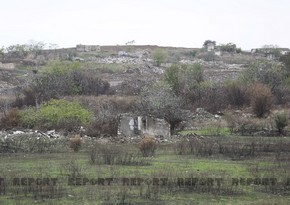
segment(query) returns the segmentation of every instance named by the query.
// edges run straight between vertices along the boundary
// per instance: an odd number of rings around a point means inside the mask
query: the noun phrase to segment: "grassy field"
[[[264,138],[253,137],[219,136],[214,139],[220,141],[219,147],[212,146],[212,150],[201,146],[205,150],[198,150],[194,147],[194,151],[181,153],[180,149],[188,149],[191,141],[184,140],[176,143],[168,144],[159,144],[153,157],[142,157],[139,152],[138,145],[129,144],[115,145],[93,145],[86,142],[78,153],[73,152],[68,146],[56,153],[2,153],[0,159],[0,204],[290,204],[290,198],[290,170],[290,138],[282,137],[270,137]],[[114,156],[109,163],[98,159],[105,159],[105,155]],[[102,147],[110,147],[104,152],[92,152],[98,150],[102,150]],[[256,148],[246,149],[248,144],[255,144]],[[213,137],[206,139],[205,144],[211,144]],[[232,142],[239,145],[234,147]]]

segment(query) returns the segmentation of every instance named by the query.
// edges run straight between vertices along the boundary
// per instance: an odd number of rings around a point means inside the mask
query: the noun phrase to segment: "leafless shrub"
[[[216,113],[217,112],[225,109],[228,105],[228,100],[226,91],[224,87],[223,86],[215,85],[209,85],[201,90],[200,98],[197,102],[199,107],[203,107],[204,108],[208,111],[212,113]]]
[[[140,143],[139,144],[139,148],[143,156],[146,157],[153,156],[157,147],[156,143],[154,138],[150,136],[144,136]]]
[[[85,107],[89,110],[95,114],[94,119],[86,128],[86,135],[93,137],[98,137],[102,135],[116,136],[118,127],[118,115],[121,113],[132,112],[135,108],[135,97],[125,96],[127,97],[117,96],[77,96],[73,98],[68,96],[66,99],[71,100],[75,99],[81,103]]]
[[[112,116],[110,117],[104,118],[102,119],[98,118],[96,119],[87,126],[85,134],[91,137],[99,137],[102,135],[116,136],[117,135],[118,125],[118,117],[116,116]]]
[[[0,127],[3,128],[7,129],[11,129],[18,126],[19,122],[19,112],[18,108],[13,108],[11,109],[10,109],[6,115],[3,115],[5,116],[1,118],[1,123]]]
[[[78,68],[78,64],[63,64],[59,62],[51,65],[45,73],[38,74],[34,76],[30,84],[23,90],[24,98],[22,98],[22,102],[19,102],[20,104],[29,105],[33,104],[37,106],[38,103],[52,99],[58,99],[65,96],[70,95],[93,95],[97,96],[100,95],[105,94],[109,91],[110,85],[107,81],[100,79],[93,69],[82,69]]]
[[[72,138],[70,138],[69,144],[70,142],[69,146],[74,152],[78,152],[80,149],[82,144],[82,140],[81,140],[80,136],[77,135]]]
[[[3,114],[5,116],[9,110],[13,107],[13,103],[15,100],[15,96],[9,95],[1,95],[0,98],[0,110]]]
[[[106,81],[104,81],[98,78],[96,75],[95,71],[91,69],[86,69],[88,70],[82,70],[84,71],[78,70],[71,72],[74,83],[78,86],[80,90],[79,94],[88,95],[92,95],[107,94],[105,93],[109,90],[110,84]]]
[[[170,85],[165,82],[159,82],[152,85],[153,86],[143,88],[143,89],[138,102],[138,109],[139,114],[146,116],[150,115],[157,118],[164,119],[170,124],[170,130],[172,134],[179,123],[183,120],[184,116],[184,112],[181,108],[182,102],[181,98],[176,95],[173,91]]]
[[[274,103],[280,105],[287,104],[290,100],[290,90],[289,86],[285,85],[278,85],[280,86],[275,86],[272,90],[274,97]]]
[[[30,87],[26,87],[21,90],[15,92],[18,92],[16,97],[13,102],[12,106],[15,107],[21,108],[25,106],[35,106],[37,102],[37,94],[35,90]]]
[[[270,88],[266,85],[259,83],[255,83],[249,88],[249,92],[250,100],[253,111],[257,116],[258,117],[264,117],[270,110],[272,106],[273,98],[273,96]]]
[[[233,82],[228,83],[225,88],[227,93],[227,98],[230,105],[239,107],[244,105],[246,104],[248,100],[246,94],[246,87],[242,85],[241,85],[237,82],[233,81]]]

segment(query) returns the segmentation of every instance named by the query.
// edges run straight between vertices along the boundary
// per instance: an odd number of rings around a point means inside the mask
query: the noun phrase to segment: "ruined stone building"
[[[160,119],[147,116],[136,116],[132,114],[126,113],[120,115],[119,123],[118,128],[118,136],[122,136],[134,137],[146,135],[155,136],[162,136],[165,138],[169,138],[170,136],[170,125],[164,119]]]

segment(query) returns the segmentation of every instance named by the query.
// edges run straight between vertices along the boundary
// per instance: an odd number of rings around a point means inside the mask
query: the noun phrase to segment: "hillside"
[[[89,110],[93,114],[94,122],[88,125],[88,130],[93,130],[99,126],[100,131],[88,134],[95,136],[106,134],[117,135],[118,121],[116,117],[125,112],[134,113],[138,115],[152,116],[166,120],[170,125],[171,133],[184,130],[198,129],[205,126],[216,126],[211,123],[218,123],[220,127],[227,125],[221,115],[228,112],[234,115],[256,117],[268,117],[269,123],[281,106],[287,106],[289,90],[283,78],[288,75],[283,64],[279,61],[279,57],[268,51],[257,49],[253,52],[243,52],[239,49],[233,50],[230,43],[230,47],[202,48],[190,48],[164,47],[145,45],[110,46],[78,45],[73,48],[68,48],[45,50],[38,49],[22,50],[18,49],[3,53],[1,57],[0,72],[1,116],[7,116],[12,108],[18,108],[22,114],[29,105],[37,107],[51,99],[63,99],[76,100]],[[197,122],[194,117],[200,115],[196,108],[202,108],[212,116],[204,122]],[[153,102],[147,102],[148,99],[160,101],[157,96],[164,96],[162,104],[164,110],[160,112]],[[21,127],[55,129],[52,125],[48,127],[40,125],[23,125],[23,121]],[[162,84],[159,91],[154,91],[155,87],[163,81],[170,86],[170,91]],[[255,98],[265,94],[264,104],[258,105]],[[147,96],[143,101],[149,104],[144,105],[140,100],[148,87]],[[263,125],[256,130],[262,130],[266,127]],[[240,122],[236,124],[238,131]],[[264,108],[259,111],[260,106]]]
[[[202,49],[194,48],[183,48],[134,45],[135,46],[97,46],[97,49],[91,50],[90,46],[78,48],[57,49],[51,50],[40,50],[36,52],[28,52],[24,54],[17,54],[17,52],[3,55],[0,66],[1,71],[0,80],[0,92],[2,93],[6,90],[10,90],[15,86],[21,86],[20,80],[26,80],[36,71],[42,70],[48,62],[56,60],[65,61],[80,61],[83,67],[98,70],[102,78],[109,81],[111,86],[115,86],[123,83],[127,85],[132,83],[133,85],[143,80],[150,79],[155,80],[159,78],[166,68],[173,63],[190,64],[199,63],[204,66],[206,78],[214,82],[222,81],[228,78],[232,78],[236,77],[237,73],[248,67],[250,63],[258,59],[267,59],[262,55],[256,55],[246,52],[238,54],[234,53],[208,52]],[[164,50],[167,56],[160,67],[155,66],[152,53],[157,48]]]

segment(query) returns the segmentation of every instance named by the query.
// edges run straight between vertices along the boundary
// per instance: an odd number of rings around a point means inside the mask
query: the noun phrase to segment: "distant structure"
[[[80,45],[76,45],[76,50],[79,52],[99,52],[101,51],[101,47],[98,45],[86,45],[78,44]]]
[[[290,49],[288,48],[269,47],[265,47],[267,48],[257,48],[251,49],[251,53],[255,55],[259,55],[265,57],[269,60],[278,60],[281,55],[285,55],[289,53],[290,51]]]
[[[210,40],[206,40],[203,45],[204,48],[208,50],[206,51],[213,51],[215,49],[216,43],[215,41]]]
[[[129,137],[134,137],[146,135],[146,134],[152,136],[162,136],[165,138],[169,138],[170,136],[170,125],[164,119],[160,119],[147,116],[136,116],[132,114],[128,113],[124,113],[119,116],[121,117],[120,118],[118,128],[118,136],[122,136],[123,135]]]

